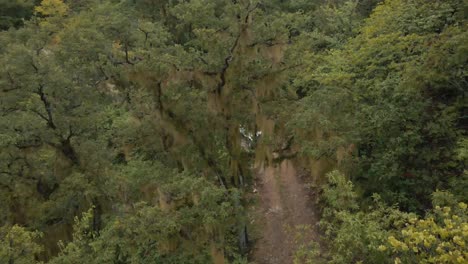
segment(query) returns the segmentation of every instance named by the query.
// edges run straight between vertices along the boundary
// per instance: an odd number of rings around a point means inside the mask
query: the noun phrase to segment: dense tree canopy
[[[291,159],[308,171],[320,196],[322,238],[319,249],[301,252],[300,263],[463,263],[468,260],[466,206],[468,194],[467,83],[468,36],[464,0],[314,0],[267,1],[259,0],[131,0],[75,0],[0,1],[0,148],[0,263],[247,263],[252,223],[247,219],[255,177],[252,168]]]

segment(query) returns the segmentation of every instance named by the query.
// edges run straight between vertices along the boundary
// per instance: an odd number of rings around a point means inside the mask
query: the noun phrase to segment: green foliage
[[[4,226],[0,228],[0,261],[3,263],[34,264],[40,263],[36,261],[38,256],[42,251],[43,249],[40,245],[38,240],[41,238],[42,234],[38,232],[31,232],[24,228],[16,225],[10,227],[8,226]]]
[[[339,168],[348,174],[349,179],[336,172],[330,173],[322,194],[323,208],[321,224],[328,253],[325,260],[313,256],[313,250],[303,251],[311,255],[307,261],[341,263],[465,263],[463,230],[466,220],[457,201],[466,202],[467,175],[465,154],[466,122],[464,100],[466,93],[466,21],[463,1],[436,1],[388,0],[378,5],[365,21],[340,19],[337,23],[357,21],[339,41],[316,31],[311,36],[317,41],[312,52],[306,54],[306,66],[295,78],[292,86],[303,97],[294,106],[296,110],[287,124],[301,145],[301,155],[318,160],[326,158],[339,162],[338,153],[348,146],[356,146],[357,151],[346,153],[351,166]],[[347,13],[337,12],[330,17],[341,17]],[[328,10],[338,10],[343,7],[330,6]],[[406,212],[416,212],[424,217]],[[397,205],[390,208],[384,204]]]
[[[89,263],[112,263],[116,262],[131,263],[151,263],[155,262],[174,263],[208,263],[211,258],[208,250],[213,237],[217,239],[216,244],[222,247],[232,231],[226,223],[236,223],[236,218],[231,217],[240,213],[240,208],[236,208],[236,199],[240,199],[238,194],[221,190],[201,179],[195,179],[186,175],[180,175],[172,178],[170,183],[166,184],[162,189],[176,205],[170,210],[162,209],[158,206],[145,203],[134,204],[132,208],[121,208],[121,215],[111,219],[106,227],[98,233],[93,230],[92,223],[93,218],[91,210],[83,214],[82,219],[75,219],[74,236],[73,241],[67,244],[62,243],[62,250],[58,257],[53,259],[51,263],[80,263],[85,260]],[[236,252],[227,252],[228,257]]]
[[[329,254],[326,258],[328,263],[390,263],[386,255],[379,251],[379,246],[384,242],[388,235],[391,228],[397,228],[402,226],[412,215],[401,212],[395,208],[385,206],[377,195],[374,198],[374,202],[367,208],[360,208],[357,203],[359,197],[355,192],[351,182],[347,180],[343,175],[336,171],[328,174],[328,182],[323,188],[323,193],[322,198],[324,207],[320,226],[324,231],[324,241],[328,241],[327,245]]]
[[[353,189],[353,183],[346,179],[344,175],[337,171],[333,171],[327,175],[328,182],[323,187],[323,198],[328,207],[333,210],[342,211],[348,211],[353,210],[358,208],[357,201],[357,196]]]
[[[0,30],[6,30],[11,27],[15,27],[15,28],[19,27],[23,25],[25,20],[29,19],[32,15],[34,6],[37,1],[33,0],[0,0]]]
[[[294,85],[298,91],[305,91],[307,96],[299,101],[297,111],[290,122],[302,143],[304,152],[315,158],[328,157],[333,159],[338,148],[355,144],[358,150],[353,162],[357,165],[352,174],[353,182],[369,196],[378,192],[384,200],[392,204],[397,203],[409,210],[421,212],[429,202],[431,193],[437,188],[448,188],[450,181],[463,183],[462,174],[463,166],[456,156],[457,144],[463,137],[463,99],[466,73],[463,69],[466,65],[466,36],[464,28],[463,6],[460,1],[395,1],[381,3],[359,29],[359,34],[329,52],[309,54],[310,62]],[[317,138],[317,130],[322,136]]]
[[[316,254],[317,246],[301,251],[297,253],[311,263],[464,263],[466,259],[467,204],[463,202],[458,202],[454,195],[446,191],[438,191],[433,193],[433,206],[423,218],[411,213],[405,213],[394,207],[385,206],[378,195],[374,195],[374,202],[369,206],[358,206],[356,202],[360,199],[353,189],[352,183],[346,180],[343,175],[335,171],[328,174],[328,182],[323,188],[323,211],[320,226],[324,232],[323,240],[327,249],[328,254]]]
[[[167,0],[0,1],[0,167],[0,262],[13,263],[199,263],[219,262],[246,263],[246,191],[253,180],[250,172],[256,152],[290,151],[307,160],[335,160],[346,177],[336,170],[330,173],[322,192],[323,211],[321,223],[329,253],[319,254],[319,245],[306,241],[297,254],[295,262],[369,263],[442,261],[460,261],[466,221],[462,213],[468,187],[466,124],[466,67],[468,43],[463,1],[386,0],[340,1],[246,1],[212,0],[171,1]],[[239,132],[241,128],[248,134],[263,134],[249,140]],[[422,213],[428,209],[427,218],[418,218],[410,212]],[[423,250],[425,238],[430,238],[431,250]],[[440,209],[430,207],[431,194],[434,203],[443,204]],[[454,251],[449,257],[435,245]],[[431,234],[424,231],[425,226],[432,226]],[[442,239],[439,231],[451,233]],[[397,204],[400,210],[384,204]]]

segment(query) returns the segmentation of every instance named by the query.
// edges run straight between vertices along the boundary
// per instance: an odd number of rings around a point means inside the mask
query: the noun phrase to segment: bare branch
[[[46,118],[48,126],[53,129],[56,129],[56,126],[53,120],[52,110],[50,102],[48,101],[46,96],[44,92],[44,86],[41,84],[39,84],[39,87],[36,93],[40,96],[40,98],[43,103],[45,110],[47,114],[47,118]]]

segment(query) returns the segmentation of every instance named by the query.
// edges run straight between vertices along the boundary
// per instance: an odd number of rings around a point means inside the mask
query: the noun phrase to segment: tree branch
[[[55,130],[57,128],[53,120],[52,110],[50,102],[48,101],[46,96],[44,92],[44,86],[41,84],[39,84],[39,87],[36,93],[40,96],[40,98],[43,103],[45,110],[47,114],[47,118],[46,118],[48,126],[53,129]]]
[[[46,117],[38,111],[34,109],[31,109],[30,111],[38,115],[39,117],[43,119],[48,123],[49,121],[47,117]]]
[[[220,95],[226,83],[226,75],[227,71],[230,66],[231,62],[232,62],[235,50],[238,48],[242,34],[242,32],[246,29],[242,27],[238,35],[235,40],[233,45],[230,49],[229,54],[224,60],[224,64],[222,69],[221,70],[220,76],[221,82],[217,85],[216,92]],[[246,26],[248,23],[248,21],[251,14],[255,9],[259,7],[259,3],[252,8],[252,9],[248,10],[243,22]]]

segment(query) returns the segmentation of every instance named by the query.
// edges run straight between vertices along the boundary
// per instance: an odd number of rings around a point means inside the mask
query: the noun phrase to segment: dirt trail
[[[259,214],[256,221],[262,221],[256,225],[260,228],[260,237],[256,243],[252,253],[252,261],[256,264],[286,264],[293,263],[294,254],[299,246],[295,238],[295,234],[301,233],[303,241],[313,241],[318,237],[316,230],[317,217],[313,209],[313,205],[312,198],[309,191],[303,181],[299,176],[292,162],[288,160],[284,160],[281,164],[259,169],[257,173],[258,185],[259,202],[255,210]],[[307,230],[299,229],[307,226]]]

